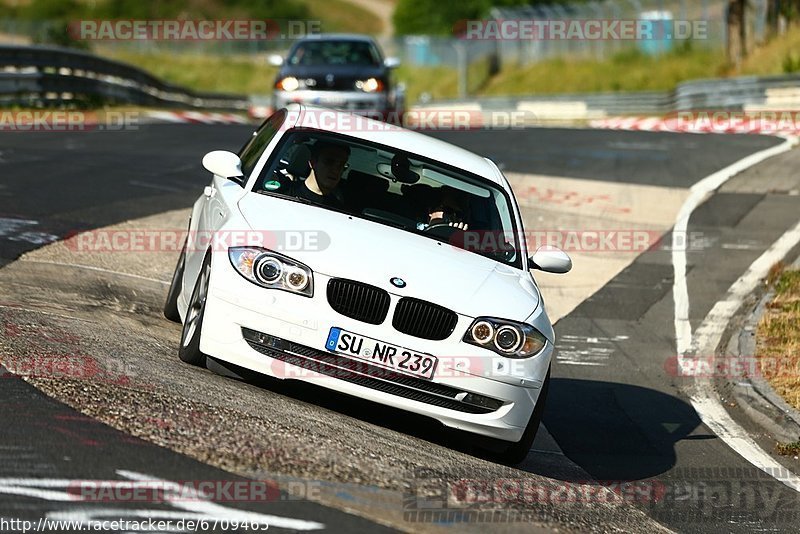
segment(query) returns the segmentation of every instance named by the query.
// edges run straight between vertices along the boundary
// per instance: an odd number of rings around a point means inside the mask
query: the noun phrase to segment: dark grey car
[[[294,43],[285,59],[277,55],[269,57],[272,64],[279,65],[280,69],[274,81],[273,108],[279,109],[293,102],[318,105],[366,114],[373,118],[392,119],[404,111],[404,99],[401,91],[393,81],[392,70],[400,64],[396,58],[385,58],[377,43],[371,37],[362,35],[337,34],[309,36]]]

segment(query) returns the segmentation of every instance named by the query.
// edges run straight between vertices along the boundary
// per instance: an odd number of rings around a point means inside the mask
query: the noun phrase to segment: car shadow
[[[224,367],[214,365],[215,361],[209,358],[208,368],[218,374],[247,382],[247,383],[299,401],[312,404],[378,426],[405,434],[464,453],[488,459],[492,457],[491,453],[478,447],[480,440],[476,437],[457,430],[446,427],[434,419],[335,391],[299,380],[280,380],[226,363]]]
[[[599,481],[614,480],[636,480],[657,476],[673,467],[676,460],[674,448],[677,442],[687,438],[700,423],[699,417],[689,404],[676,397],[646,388],[618,383],[557,378],[553,377],[543,421],[546,428],[540,431],[527,458],[513,467],[535,474],[562,481],[585,481],[589,477]],[[238,368],[229,368],[238,378],[258,387],[304,402],[489,461],[500,463],[498,456],[485,448],[487,443],[479,437],[445,427],[436,420],[341,393],[300,381],[283,381]],[[217,368],[214,372],[226,374],[223,369]]]
[[[690,435],[702,422],[691,405],[677,397],[651,389],[620,383],[554,377],[551,382],[547,405],[543,420],[548,430],[565,455],[594,479],[600,481],[638,480],[657,476],[671,469],[676,463],[675,447],[677,442],[687,439],[714,438],[710,436]],[[534,464],[532,471],[537,472]]]

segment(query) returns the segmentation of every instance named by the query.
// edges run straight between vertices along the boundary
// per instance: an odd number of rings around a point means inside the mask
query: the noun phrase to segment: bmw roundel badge
[[[390,279],[390,281],[394,286],[399,288],[403,288],[406,286],[406,282],[401,278],[397,277],[394,277]]]

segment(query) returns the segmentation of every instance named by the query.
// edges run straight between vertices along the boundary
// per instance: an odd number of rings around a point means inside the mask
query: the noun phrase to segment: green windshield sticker
[[[281,186],[280,182],[272,180],[270,181],[265,182],[263,186],[265,190],[276,190],[280,188]]]

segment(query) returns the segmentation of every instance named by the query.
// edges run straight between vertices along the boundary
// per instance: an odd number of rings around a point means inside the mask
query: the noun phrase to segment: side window
[[[286,110],[280,110],[272,115],[254,134],[252,138],[248,141],[240,151],[239,156],[242,162],[241,166],[243,175],[249,177],[263,152],[266,147],[276,134],[283,123],[286,116]]]

